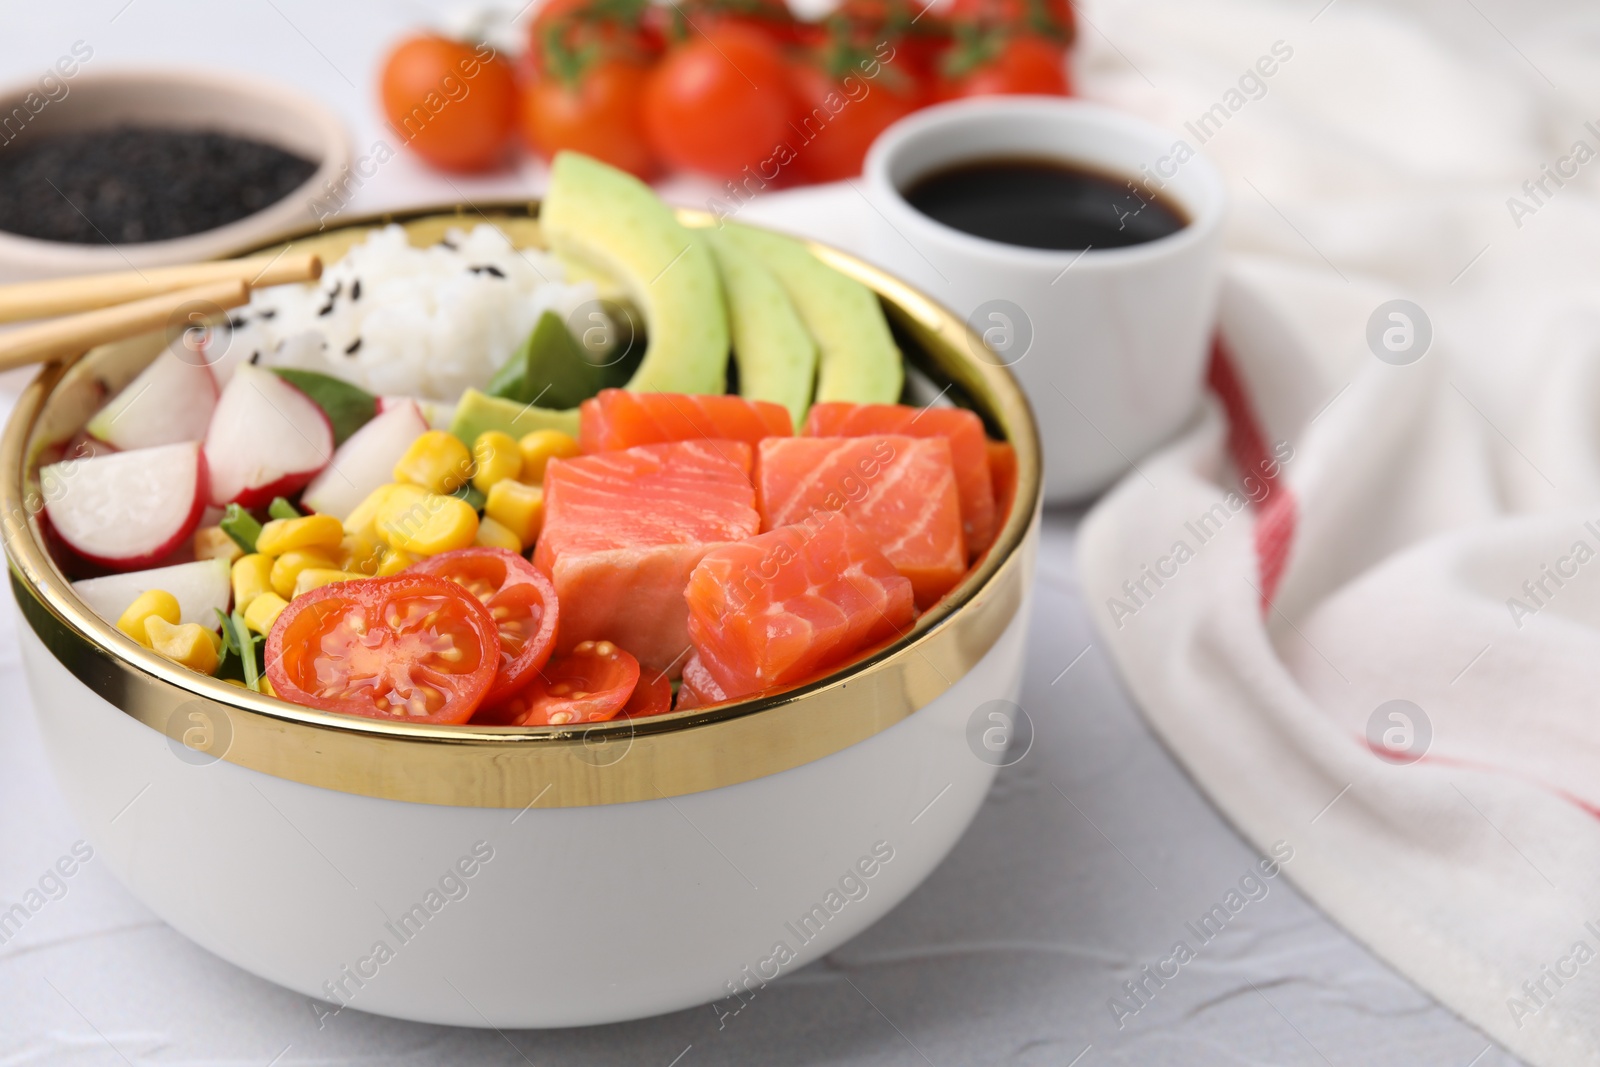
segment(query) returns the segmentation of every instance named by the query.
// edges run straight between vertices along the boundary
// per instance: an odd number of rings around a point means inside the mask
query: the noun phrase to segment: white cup
[[[964,317],[990,348],[979,355],[1012,368],[1033,402],[1044,442],[1046,501],[1071,501],[1099,492],[1183,427],[1197,410],[1214,324],[1226,190],[1217,169],[1173,133],[1106,108],[1063,98],[1010,96],[965,100],[921,110],[889,127],[870,148],[864,170],[875,226],[868,245],[872,258]],[[902,194],[920,178],[955,165],[994,159],[1055,160],[1130,179],[1146,201],[1152,192],[1184,214],[1188,225],[1170,235],[1137,245],[1082,251],[1040,250],[980,238],[942,224],[910,205]]]

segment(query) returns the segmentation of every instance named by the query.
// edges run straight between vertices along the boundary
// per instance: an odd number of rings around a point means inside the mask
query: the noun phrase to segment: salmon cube
[[[561,611],[557,651],[566,652],[584,640],[609,640],[630,652],[647,668],[671,673],[680,667],[690,647],[685,589],[691,574],[708,550],[757,534],[760,522],[748,473],[751,461],[749,445],[726,440],[671,443],[550,461],[544,480],[544,518],[533,561],[555,586]]]
[[[817,513],[838,512],[866,531],[876,546],[912,584],[918,609],[932,605],[963,577],[967,563],[957,487],[948,439],[941,437],[920,438],[898,435],[864,437],[802,437],[766,439],[759,446],[756,469],[757,497],[764,531],[800,522]]]
[[[964,534],[969,555],[976,557],[991,544],[998,530],[997,493],[993,485],[986,433],[982,420],[973,411],[950,407],[919,408],[892,404],[860,404],[833,402],[815,404],[808,413],[804,433],[810,436],[862,436],[892,434],[920,437],[944,437],[949,440],[959,495]]]
[[[912,585],[875,546],[873,537],[838,513],[822,512],[802,524],[790,525],[708,551],[692,575],[686,595],[690,610],[689,629],[700,662],[727,699],[739,699],[770,688],[803,682],[839,665],[859,652],[907,632],[914,618]],[[690,705],[708,696],[697,683]]]
[[[632,392],[620,389],[606,389],[580,405],[580,448],[587,454],[651,444],[714,439],[740,440],[752,446],[765,437],[792,435],[792,423],[787,409],[775,403],[745,399],[738,396]]]

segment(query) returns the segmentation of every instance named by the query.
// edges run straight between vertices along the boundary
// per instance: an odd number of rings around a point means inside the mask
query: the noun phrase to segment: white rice
[[[537,250],[515,250],[500,230],[480,224],[467,233],[450,230],[444,242],[427,248],[411,247],[402,228],[392,225],[376,231],[325,272],[317,284],[270,287],[254,293],[248,306],[232,313],[233,331],[213,337],[211,348],[218,371],[247,359],[260,365],[307,369],[335,375],[379,395],[404,395],[453,403],[468,386],[482,388],[523,342],[546,309],[566,317],[597,294],[592,282],[566,283],[564,267],[553,256]]]

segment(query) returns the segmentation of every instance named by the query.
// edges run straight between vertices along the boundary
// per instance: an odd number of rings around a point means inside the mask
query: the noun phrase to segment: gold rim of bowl
[[[1035,424],[1023,394],[1007,369],[978,358],[983,344],[960,319],[910,287],[844,252],[812,242],[816,255],[879,294],[914,366],[961,391],[1018,452],[1014,503],[995,543],[955,590],[896,641],[824,679],[759,698],[648,718],[570,727],[491,727],[414,724],[323,713],[274,699],[189,671],[136,644],[80,601],[50,557],[41,534],[37,468],[42,452],[69,439],[106,390],[96,393],[95,368],[112,345],[45,367],[21,396],[0,441],[0,503],[13,588],[26,623],[67,670],[97,695],[166,737],[189,763],[220,759],[275,776],[337,791],[421,803],[496,808],[573,807],[673,797],[748,781],[809,763],[864,740],[913,714],[949,689],[986,654],[1024,603],[1030,567],[1028,533],[1040,503],[1040,456]],[[516,201],[469,207],[432,208],[358,218],[326,233],[311,229],[282,236],[247,255],[286,245],[338,255],[370,227],[399,222],[420,242],[446,228],[498,223],[524,248],[537,244],[537,202]],[[679,218],[692,227],[715,224],[704,212],[682,211]]]

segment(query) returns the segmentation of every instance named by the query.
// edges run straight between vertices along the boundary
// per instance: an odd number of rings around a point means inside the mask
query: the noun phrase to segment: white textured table
[[[539,1033],[456,1030],[345,1012],[321,1029],[305,999],[247,975],[187,942],[130,898],[94,859],[64,882],[0,950],[0,1064],[532,1063],[677,1065],[842,1063],[963,1065],[1234,1064],[1503,1065],[1514,1061],[1357,946],[1277,878],[1163,988],[1147,983],[1146,1006],[1117,1023],[1108,1002],[1155,963],[1213,907],[1257,861],[1144,728],[1096,645],[1073,570],[1074,514],[1048,516],[1023,705],[1035,722],[1035,745],[1020,763],[1003,771],[984,809],[948,861],[901,908],[839,952],[764,991],[721,1029],[709,1007],[619,1026]],[[288,81],[334,104],[349,120],[359,154],[382,136],[372,104],[373,69],[385,41],[422,16],[411,4],[337,5],[298,0],[241,0],[229,6],[142,0],[27,6],[7,0],[0,43],[0,82],[30,80],[79,39],[95,49],[88,70],[145,64],[226,66]],[[13,609],[0,610],[0,910],[23,897],[81,837],[47,771],[18,666]],[[537,169],[485,180],[440,180],[402,158],[389,163],[358,192],[357,209],[532,191]],[[749,214],[848,244],[856,216],[849,190],[822,190],[765,202]],[[0,375],[0,401],[7,410],[24,378]]]

